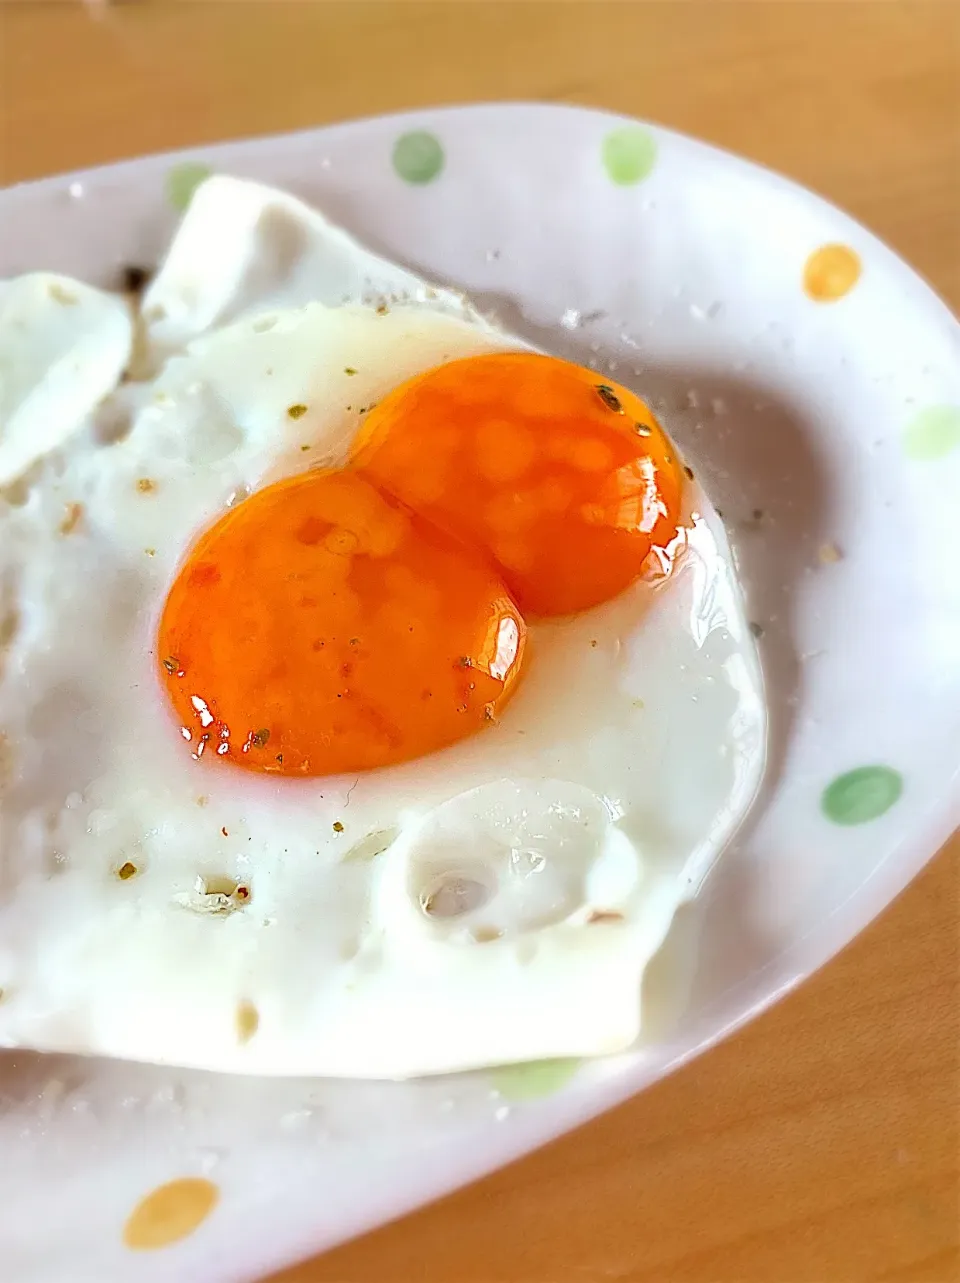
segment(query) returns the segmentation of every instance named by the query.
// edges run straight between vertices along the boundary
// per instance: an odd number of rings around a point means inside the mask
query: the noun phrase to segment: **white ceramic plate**
[[[0,1055],[0,1255],[5,1283],[135,1283],[191,1279],[241,1283],[397,1215],[527,1150],[642,1088],[766,1007],[841,948],[905,886],[960,820],[960,586],[954,556],[960,538],[960,327],[923,282],[863,228],[818,198],[759,168],[671,133],[581,109],[507,105],[433,111],[141,160],[0,192],[0,276],[43,266],[114,285],[124,264],[155,265],[200,165],[277,184],[314,203],[377,250],[467,291],[540,346],[591,363],[652,398],[722,509],[740,560],[769,680],[773,741],[767,785],[754,814],[692,908],[684,910],[644,986],[652,1017],[645,1045],[629,1055],[582,1065],[560,1063],[407,1084],[250,1080],[12,1052]]]

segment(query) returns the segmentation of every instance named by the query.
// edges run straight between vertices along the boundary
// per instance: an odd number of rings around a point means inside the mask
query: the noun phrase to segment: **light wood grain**
[[[596,104],[661,121],[789,173],[850,210],[906,256],[956,306],[960,301],[960,7],[953,3],[763,3],[397,3],[217,0],[106,7],[0,1],[0,181],[8,182],[148,151],[440,102],[519,97]],[[867,933],[805,987],[734,1039],[649,1092],[535,1155],[419,1214],[277,1277],[274,1283],[593,1283],[945,1283],[959,1279],[958,1170],[960,1087],[960,955],[958,951],[960,844],[956,841]]]

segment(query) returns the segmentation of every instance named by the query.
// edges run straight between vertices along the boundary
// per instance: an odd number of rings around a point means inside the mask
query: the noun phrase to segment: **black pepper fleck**
[[[616,413],[620,414],[624,413],[622,405],[611,386],[606,384],[600,384],[596,386],[596,391],[607,408]]]
[[[136,265],[127,265],[122,270],[122,277],[124,293],[141,294],[148,282],[152,274],[150,270],[144,267]]]

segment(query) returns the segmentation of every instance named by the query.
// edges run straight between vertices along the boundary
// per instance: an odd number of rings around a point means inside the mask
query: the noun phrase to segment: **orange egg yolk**
[[[398,387],[369,413],[352,450],[351,461],[368,479],[468,545],[486,550],[524,613],[553,617],[581,611],[612,598],[640,577],[650,552],[666,548],[678,532],[683,481],[683,465],[647,406],[631,392],[573,364],[535,353],[506,353],[467,358],[430,370]]]
[[[490,724],[511,694],[522,668],[526,630],[523,617],[491,562],[352,471],[313,471],[271,485],[228,512],[200,538],[173,584],[162,615],[158,639],[159,672],[189,748],[196,757],[215,756],[255,770],[309,776],[361,771],[402,762],[435,751]]]
[[[196,544],[169,592],[157,636],[160,674],[190,751],[260,771],[309,776],[348,773],[404,762],[451,744],[495,721],[522,673],[526,636],[524,615],[553,616],[579,612],[616,596],[644,574],[650,556],[668,548],[680,526],[683,466],[647,406],[629,391],[565,361],[525,352],[467,358],[434,369],[401,385],[369,413],[344,471],[312,471],[271,485],[223,516]]]

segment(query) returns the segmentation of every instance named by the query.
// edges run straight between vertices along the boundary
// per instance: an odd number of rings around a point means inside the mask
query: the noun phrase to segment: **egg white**
[[[693,893],[748,808],[762,771],[766,724],[760,674],[722,528],[699,489],[690,487],[692,529],[673,576],[573,619],[534,626],[530,671],[498,726],[427,758],[358,777],[300,781],[261,777],[192,760],[165,708],[152,668],[155,623],[173,572],[199,531],[256,486],[305,467],[341,461],[365,409],[406,377],[447,359],[524,345],[473,315],[467,304],[370,255],[293,198],[238,180],[212,179],[202,187],[144,304],[143,358],[152,378],[120,387],[93,413],[80,379],[62,414],[73,425],[34,468],[26,492],[0,497],[0,1045],[90,1053],[240,1072],[402,1077],[514,1060],[610,1052],[630,1045],[641,1031],[640,980],[679,903]],[[480,900],[463,914],[426,913],[454,889]]]
[[[79,428],[87,415],[114,386],[127,365],[131,352],[133,327],[131,311],[126,301],[65,277],[41,271],[0,283],[0,485],[9,485]]]

